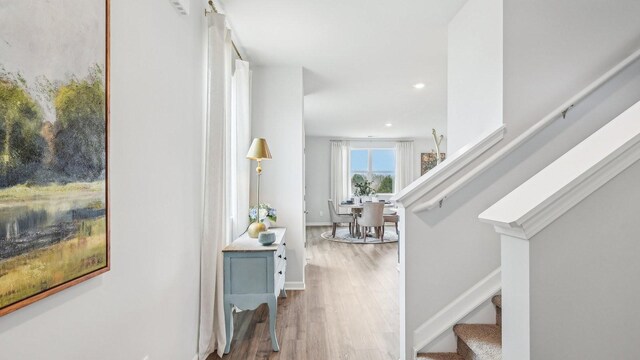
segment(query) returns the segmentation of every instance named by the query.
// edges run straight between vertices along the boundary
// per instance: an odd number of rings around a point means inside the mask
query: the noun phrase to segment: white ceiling
[[[427,137],[434,127],[441,133],[446,132],[446,95],[447,23],[467,0],[409,0],[395,1],[362,0],[220,0],[242,53],[255,65],[285,65],[302,66],[304,70],[306,135],[363,138],[368,136],[389,138],[404,137]],[[425,88],[418,90],[413,88],[413,83],[425,83]],[[393,127],[385,127],[385,123],[391,123]]]

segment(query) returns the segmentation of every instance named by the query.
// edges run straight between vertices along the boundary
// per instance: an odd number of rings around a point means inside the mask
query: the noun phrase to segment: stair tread
[[[460,340],[462,340],[477,357],[478,359],[487,360],[502,360],[501,327],[497,325],[481,324],[458,324],[454,326],[454,331]]]
[[[498,307],[501,308],[501,295],[497,295],[492,298],[492,300],[493,304]]]
[[[456,353],[419,353],[417,359],[422,360],[464,360],[464,358],[463,357]]]

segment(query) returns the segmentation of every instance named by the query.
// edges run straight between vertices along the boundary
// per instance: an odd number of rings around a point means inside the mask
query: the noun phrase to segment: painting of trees
[[[57,118],[54,128],[54,137],[53,142],[55,169],[72,180],[76,181],[80,180],[87,181],[104,178],[105,160],[105,107],[104,88],[98,72],[90,75],[86,80],[72,80],[58,89],[54,102]]]
[[[109,270],[109,208],[107,162],[109,67],[109,0],[77,0],[70,7],[67,1],[56,0],[45,1],[3,0],[0,6],[5,15],[0,22],[0,209],[0,317],[11,312]]]
[[[0,188],[27,181],[40,167],[46,144],[40,133],[42,122],[41,112],[37,104],[24,89],[18,81],[4,76],[0,81]]]
[[[95,67],[87,78],[79,80],[74,78],[48,89],[52,96],[56,117],[54,124],[44,120],[40,106],[29,93],[26,86],[17,75],[4,74],[0,76],[0,188],[24,183],[35,184],[42,184],[54,182],[63,183],[74,181],[91,181],[104,178],[105,166],[105,92],[100,68]]]

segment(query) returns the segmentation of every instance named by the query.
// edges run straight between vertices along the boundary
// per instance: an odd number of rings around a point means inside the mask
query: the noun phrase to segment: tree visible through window
[[[395,169],[395,149],[351,149],[351,170],[352,194],[354,191],[354,184],[360,183],[366,179],[372,182],[372,186],[377,194],[392,194],[394,189]]]

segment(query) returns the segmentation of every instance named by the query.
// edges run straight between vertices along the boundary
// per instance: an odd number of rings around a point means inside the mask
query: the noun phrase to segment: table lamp
[[[260,220],[260,180],[262,171],[261,162],[263,160],[271,159],[272,157],[266,141],[264,138],[254,138],[246,157],[251,160],[256,160],[258,165],[256,169],[257,175],[257,210],[256,221],[249,226],[248,231],[248,235],[253,238],[257,238],[260,232],[266,231],[266,227]]]

